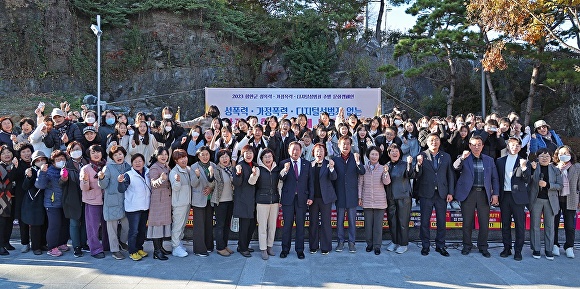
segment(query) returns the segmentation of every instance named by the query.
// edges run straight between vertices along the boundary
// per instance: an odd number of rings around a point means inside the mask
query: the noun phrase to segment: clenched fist
[[[412,156],[408,156],[407,159],[407,163],[410,164],[413,162],[413,157]]]
[[[242,173],[242,169],[241,165],[236,165],[236,174],[240,175]]]
[[[461,158],[463,160],[464,160],[468,157],[469,157],[471,153],[469,151],[465,150],[466,151],[463,151]]]
[[[418,165],[422,165],[423,161],[423,155],[418,155],[417,158],[417,163]]]
[[[328,162],[329,162],[328,165],[329,168],[334,168],[335,163],[334,162],[331,158]]]
[[[119,183],[121,183],[125,181],[125,176],[124,174],[120,174],[117,179]]]
[[[196,168],[194,172],[197,178],[198,177],[199,178],[201,174],[199,168]]]
[[[180,178],[181,179],[179,174],[175,174],[175,177],[174,178],[176,182],[180,182]]]

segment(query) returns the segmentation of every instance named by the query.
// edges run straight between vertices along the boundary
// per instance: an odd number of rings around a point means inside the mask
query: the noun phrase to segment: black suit
[[[423,164],[417,167],[417,188],[420,199],[421,224],[420,227],[420,236],[423,248],[428,248],[430,245],[430,218],[433,207],[435,207],[437,224],[436,247],[442,249],[445,245],[446,221],[446,199],[449,194],[453,195],[454,191],[455,177],[450,156],[446,153],[440,150],[438,154],[438,161],[435,163],[435,159],[428,150],[420,153],[423,157]]]
[[[309,246],[311,250],[317,250],[320,242],[320,249],[324,251],[331,251],[332,247],[332,234],[331,219],[332,205],[337,199],[333,183],[337,178],[337,173],[334,169],[330,171],[327,160],[324,160],[319,168],[319,173],[316,177],[317,166],[316,161],[312,161],[312,166],[310,170],[310,198],[313,202],[309,209],[310,213],[309,238]],[[320,188],[320,196],[315,195]],[[315,188],[318,183],[319,188]],[[319,214],[321,223],[319,224]]]
[[[304,252],[304,238],[305,216],[307,209],[307,201],[309,197],[310,181],[309,182],[311,163],[301,158],[298,178],[296,178],[296,173],[293,167],[293,163],[292,159],[287,159],[281,162],[279,166],[284,167],[286,163],[290,163],[290,168],[286,174],[281,173],[280,178],[283,182],[281,194],[281,200],[284,224],[282,234],[282,252],[290,252],[292,229],[295,218],[296,227],[295,252]]]
[[[520,164],[520,158],[518,155],[513,168],[507,168],[511,171],[512,175],[510,179],[511,183],[510,191],[505,191],[506,169],[506,163],[508,155],[496,160],[496,166],[498,171],[500,187],[499,200],[501,212],[502,232],[502,239],[505,249],[511,249],[512,238],[511,235],[511,219],[513,215],[515,226],[515,248],[516,252],[521,252],[524,244],[525,234],[525,216],[524,207],[529,203],[528,190],[528,186],[531,176],[531,168],[528,166],[526,170],[522,171]]]

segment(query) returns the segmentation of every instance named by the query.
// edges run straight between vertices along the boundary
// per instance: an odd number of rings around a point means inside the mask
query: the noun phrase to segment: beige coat
[[[383,209],[387,208],[387,204],[386,191],[384,186],[390,184],[391,181],[388,173],[384,173],[384,166],[377,163],[372,171],[369,164],[365,165],[365,174],[358,177],[358,195],[359,199],[362,199],[362,208]]]

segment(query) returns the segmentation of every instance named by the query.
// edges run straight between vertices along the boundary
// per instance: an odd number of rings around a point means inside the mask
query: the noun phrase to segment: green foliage
[[[420,105],[420,111],[424,112],[428,116],[446,116],[446,96],[438,92],[437,94],[425,97],[421,100]]]
[[[335,62],[335,54],[329,51],[326,41],[315,40],[298,43],[293,44],[286,48],[285,54],[289,61],[289,65],[292,73],[292,82],[295,86],[304,87],[331,87],[330,74]]]
[[[395,66],[390,64],[379,67],[377,70],[379,72],[383,72],[385,73],[387,78],[390,78],[398,76],[402,74],[404,72]]]

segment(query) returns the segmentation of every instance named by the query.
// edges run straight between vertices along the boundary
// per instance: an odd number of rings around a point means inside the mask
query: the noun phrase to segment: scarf
[[[560,193],[560,196],[566,196],[570,195],[570,190],[568,174],[568,169],[572,166],[571,162],[565,163],[560,162],[559,164],[558,162],[558,167],[560,170],[562,174],[563,184],[562,189]]]
[[[205,173],[206,177],[209,176],[209,170],[210,162],[204,164],[203,162],[199,161],[199,164],[203,169]]]
[[[92,169],[97,173],[101,171],[104,166],[105,166],[106,162],[103,160],[96,162],[95,162],[91,160],[90,163]]]

